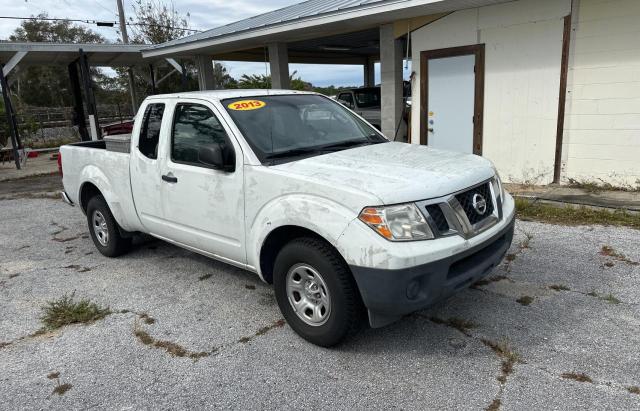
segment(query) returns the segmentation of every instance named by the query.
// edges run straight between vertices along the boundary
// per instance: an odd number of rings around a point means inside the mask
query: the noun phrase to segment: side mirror
[[[215,143],[200,147],[198,151],[198,161],[207,166],[214,169],[228,171],[234,171],[235,167],[235,156],[233,152],[219,143]]]

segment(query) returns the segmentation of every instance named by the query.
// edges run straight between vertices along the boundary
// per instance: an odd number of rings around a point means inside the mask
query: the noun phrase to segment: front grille
[[[473,225],[482,221],[493,214],[494,208],[489,182],[481,185],[462,193],[455,195],[455,197],[462,207],[470,223]],[[484,213],[479,213],[473,205],[475,195],[481,196],[486,201],[486,208]]]
[[[440,206],[436,204],[432,204],[425,207],[428,213],[431,217],[436,226],[437,229],[440,234],[447,233],[449,230],[449,225],[443,212]]]

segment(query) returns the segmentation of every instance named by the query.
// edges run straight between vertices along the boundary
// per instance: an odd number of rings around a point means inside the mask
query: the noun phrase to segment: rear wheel
[[[335,249],[320,239],[307,237],[296,239],[285,245],[276,258],[274,269],[274,283],[276,298],[281,311],[290,326],[303,338],[317,345],[328,347],[338,344],[351,332],[356,330],[361,321],[362,306],[354,280],[348,268]]]
[[[110,257],[116,257],[127,252],[131,245],[131,238],[121,236],[120,229],[111,212],[104,198],[99,195],[90,199],[87,206],[87,219],[89,228],[89,232],[94,244],[101,254]]]

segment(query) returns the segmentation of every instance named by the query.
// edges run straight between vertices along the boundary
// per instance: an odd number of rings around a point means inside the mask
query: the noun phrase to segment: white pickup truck
[[[390,142],[365,120],[336,102],[319,94],[280,90],[237,90],[150,96],[144,101],[136,118],[128,150],[111,151],[103,141],[73,144],[60,147],[65,202],[76,204],[86,214],[91,238],[101,253],[112,258],[127,251],[134,233],[144,233],[258,274],[262,280],[274,286],[277,302],[290,327],[309,342],[324,346],[335,345],[364,321],[365,312],[372,327],[384,326],[409,313],[424,308],[481,279],[500,263],[511,243],[514,229],[514,201],[505,191],[491,162],[481,157],[431,149],[424,146]]]

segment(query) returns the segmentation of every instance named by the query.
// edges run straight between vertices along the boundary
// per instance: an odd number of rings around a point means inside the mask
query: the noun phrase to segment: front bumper
[[[513,238],[515,217],[512,213],[509,221],[496,233],[481,243],[454,255],[424,264],[398,269],[388,269],[374,268],[352,265],[350,266],[364,303],[369,312],[369,320],[372,327],[380,327],[395,321],[404,315],[427,307],[476,282],[487,275],[501,262],[510,246]]]

